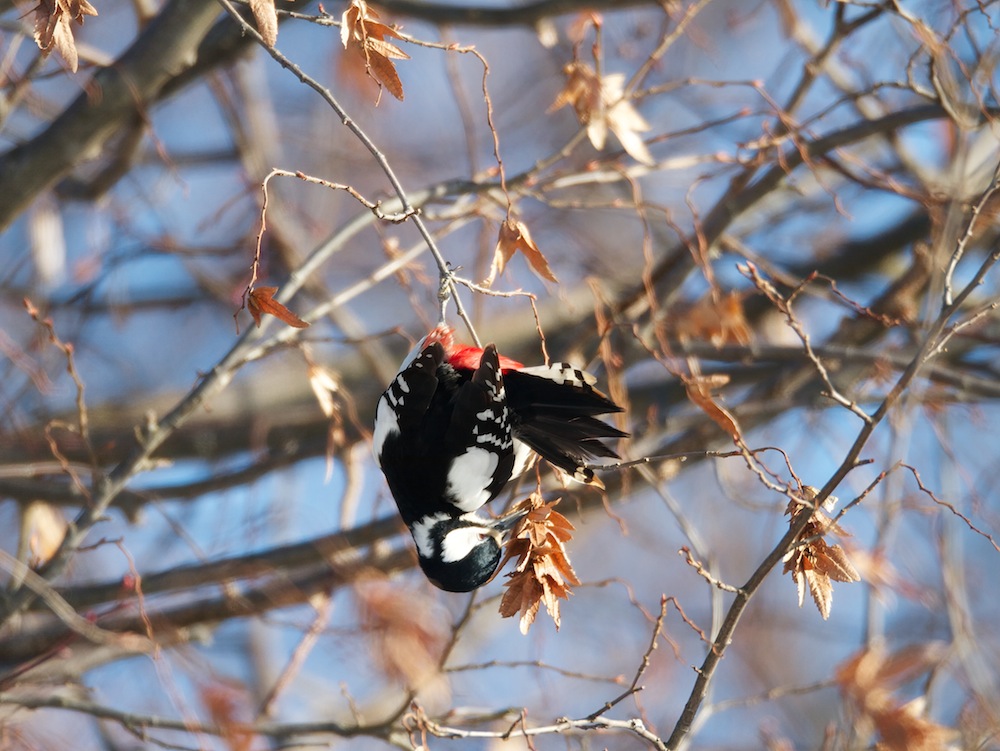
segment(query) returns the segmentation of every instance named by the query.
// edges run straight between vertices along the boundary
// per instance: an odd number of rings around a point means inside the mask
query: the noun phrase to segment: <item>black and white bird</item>
[[[455,346],[451,329],[441,325],[420,341],[407,357],[377,404],[372,449],[403,519],[415,540],[420,566],[436,587],[455,592],[471,591],[490,580],[499,565],[504,537],[525,512],[491,520],[475,512],[497,496],[511,479],[520,475],[540,456],[575,481],[601,486],[588,464],[595,457],[617,458],[617,454],[600,440],[628,435],[596,418],[622,409],[594,387],[596,378],[566,363],[528,367],[498,354],[495,347]]]

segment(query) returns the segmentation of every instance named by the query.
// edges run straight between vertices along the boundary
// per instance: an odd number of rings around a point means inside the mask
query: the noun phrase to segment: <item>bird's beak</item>
[[[496,530],[502,533],[506,533],[513,529],[531,510],[524,507],[511,512],[495,520],[492,525]]]

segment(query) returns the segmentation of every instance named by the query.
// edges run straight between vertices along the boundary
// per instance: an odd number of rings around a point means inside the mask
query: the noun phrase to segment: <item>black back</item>
[[[510,478],[514,459],[506,408],[498,398],[503,389],[496,349],[490,345],[484,352],[480,368],[473,372],[458,371],[446,362],[442,345],[436,342],[425,347],[408,367],[402,371],[386,392],[396,406],[399,432],[387,435],[381,449],[381,465],[404,522],[409,525],[428,515],[442,512],[455,515],[475,509],[456,507],[456,503],[465,503],[468,499],[453,498],[448,491],[448,474],[454,461],[471,447],[481,447],[498,454],[497,470],[481,484],[488,494],[487,502],[497,495]],[[498,419],[484,422],[476,416],[493,409]],[[400,379],[406,386],[405,390],[399,386]]]

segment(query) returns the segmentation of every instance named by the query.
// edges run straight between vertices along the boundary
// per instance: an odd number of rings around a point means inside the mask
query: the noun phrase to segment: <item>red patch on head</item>
[[[462,345],[448,351],[448,362],[457,369],[474,370],[479,368],[483,352],[482,348],[466,345]],[[523,367],[522,363],[502,355],[498,355],[501,372],[519,369]]]

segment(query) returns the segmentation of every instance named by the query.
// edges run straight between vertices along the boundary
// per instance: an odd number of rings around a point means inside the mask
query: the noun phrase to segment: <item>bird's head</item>
[[[524,515],[526,511],[518,511],[497,519],[487,519],[470,512],[456,517],[443,513],[426,516],[410,526],[417,549],[420,566],[430,581],[442,590],[453,592],[469,592],[488,582],[496,571],[501,559],[501,550],[504,537]]]

